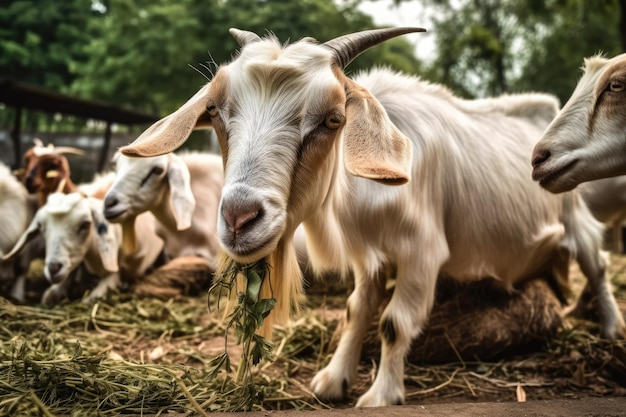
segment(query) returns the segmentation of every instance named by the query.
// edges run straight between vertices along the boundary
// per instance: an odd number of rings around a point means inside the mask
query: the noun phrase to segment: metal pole
[[[18,169],[20,166],[22,161],[21,140],[22,109],[21,107],[15,107],[15,113],[14,126],[11,135],[13,141],[14,159],[12,169]]]
[[[111,139],[112,131],[112,123],[109,121],[107,121],[105,132],[103,148],[102,148],[98,165],[98,172],[102,172],[107,161],[107,156],[108,156]]]

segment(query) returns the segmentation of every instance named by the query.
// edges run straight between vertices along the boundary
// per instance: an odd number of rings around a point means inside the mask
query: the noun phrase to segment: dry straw
[[[83,416],[108,416],[124,414],[163,415],[172,412],[203,415],[211,411],[290,409],[317,409],[330,406],[317,400],[308,388],[311,378],[330,358],[329,341],[337,323],[336,314],[330,314],[325,306],[345,306],[345,294],[324,297],[289,326],[275,328],[271,361],[250,362],[238,368],[251,371],[245,378],[237,373],[218,371],[230,367],[216,359],[228,340],[239,341],[236,315],[223,322],[207,310],[206,293],[196,297],[182,296],[166,301],[127,294],[115,294],[90,306],[77,302],[68,302],[52,308],[18,305],[0,298],[0,415]],[[591,321],[569,318],[556,334],[537,350],[497,359],[458,360],[441,364],[407,363],[406,373],[407,401],[419,403],[480,400],[514,401],[525,396],[528,401],[555,397],[626,396],[626,342],[598,339],[598,327]],[[369,387],[376,368],[377,357],[362,357],[358,376],[346,402],[330,404],[334,407],[349,407]],[[619,299],[623,300],[626,289],[624,269],[617,265],[618,275],[613,277]],[[250,292],[240,285],[234,294],[245,293],[244,301],[254,297],[253,285]],[[252,353],[256,348],[242,339],[242,345],[234,348]],[[254,388],[244,401],[241,389],[251,382]],[[264,358],[270,345],[259,344],[262,353],[250,358]],[[212,305],[222,298],[214,291],[210,296]],[[241,335],[252,334],[244,325]],[[228,357],[234,369],[238,360]],[[230,319],[235,327],[226,329]]]

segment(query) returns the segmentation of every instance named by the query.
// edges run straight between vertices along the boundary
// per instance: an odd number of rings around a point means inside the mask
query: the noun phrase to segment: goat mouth
[[[104,213],[104,217],[108,220],[112,220],[118,218],[124,214],[127,210],[123,208],[121,209],[105,209],[103,215]]]
[[[237,261],[243,263],[247,263],[254,262],[268,255],[268,249],[276,238],[272,237],[266,239],[259,243],[252,245],[241,243],[237,237],[234,237],[228,244],[224,243],[224,247],[232,258]]]
[[[578,160],[573,160],[560,168],[554,171],[541,175],[541,172],[537,175],[536,171],[533,172],[533,176],[536,181],[538,181],[541,187],[548,189],[556,182],[564,176],[568,172],[572,170],[578,162]]]
[[[53,284],[58,284],[64,281],[66,277],[64,272],[63,271],[59,271],[61,272],[54,274],[50,274],[48,280]]]

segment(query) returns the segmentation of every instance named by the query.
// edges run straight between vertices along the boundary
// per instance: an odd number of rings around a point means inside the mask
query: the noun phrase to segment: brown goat
[[[42,142],[36,138],[35,145],[25,153],[24,157],[25,167],[22,177],[22,181],[30,193],[36,195],[39,207],[46,203],[48,194],[59,191],[65,194],[77,191],[76,185],[71,181],[70,174],[70,169],[68,161],[64,154],[70,154],[83,155],[83,151],[75,148],[67,147],[55,147],[50,144],[45,148]]]

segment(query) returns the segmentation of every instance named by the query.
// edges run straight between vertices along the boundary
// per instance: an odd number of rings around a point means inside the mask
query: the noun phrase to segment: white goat
[[[552,192],[557,193],[570,190],[583,182],[626,174],[626,110],[626,54],[621,54],[611,59],[607,59],[597,56],[585,59],[584,72],[569,100],[549,126],[541,139],[536,145],[532,155],[533,177],[543,187]]]
[[[493,276],[506,287],[546,271],[565,272],[571,256],[576,256],[596,298],[604,336],[614,337],[623,330],[624,322],[608,284],[600,251],[602,229],[577,194],[552,195],[531,182],[528,156],[536,140],[557,110],[557,100],[549,95],[522,95],[470,102],[453,97],[445,88],[385,70],[376,70],[352,80],[342,73],[346,65],[364,50],[390,38],[423,29],[397,28],[354,33],[320,44],[310,38],[285,46],[271,36],[262,39],[253,33],[230,29],[243,48],[233,61],[220,67],[214,78],[178,110],[150,127],[132,144],[120,150],[126,155],[151,156],[170,152],[184,142],[194,127],[214,126],[225,163],[225,179],[218,219],[218,235],[224,251],[237,262],[247,263],[266,257],[271,265],[269,279],[278,304],[273,314],[284,314],[299,294],[301,283],[292,241],[297,226],[303,221],[312,266],[319,271],[327,269],[354,272],[355,288],[348,300],[346,327],[332,360],[311,382],[315,393],[320,397],[341,398],[354,380],[365,333],[380,305],[384,289],[383,270],[390,267],[396,271],[396,288],[380,319],[382,350],[378,374],[371,388],[359,399],[357,406],[382,406],[404,401],[404,360],[410,344],[424,326],[434,299],[435,283],[440,272],[464,281]]]
[[[106,195],[104,214],[109,221],[119,223],[149,210],[158,220],[157,233],[163,240],[165,256],[168,260],[183,256],[198,256],[207,260],[214,270],[217,264],[218,241],[216,232],[217,224],[217,211],[223,184],[223,170],[221,157],[215,154],[197,153],[170,154],[152,158],[130,158],[117,153],[113,160],[116,173],[116,180]]]
[[[31,222],[37,207],[37,200],[30,195],[26,189],[12,174],[9,168],[0,162],[0,210],[0,258],[10,251]],[[33,251],[28,250],[15,259],[7,260],[0,260],[0,285],[7,290],[3,295],[9,295],[20,302],[24,300],[24,286],[29,264],[32,259]]]
[[[9,258],[20,250],[24,244],[41,232],[46,242],[46,250],[44,274],[53,285],[45,292],[41,302],[45,304],[56,304],[65,294],[67,289],[63,285],[70,273],[76,269],[83,260],[88,272],[100,277],[100,281],[85,301],[90,302],[104,295],[109,288],[116,288],[120,282],[119,278],[118,253],[121,242],[121,230],[119,226],[113,227],[107,223],[102,214],[102,201],[79,193],[64,194],[60,193],[52,193],[48,197],[47,203],[39,209],[28,228],[20,238],[13,249],[5,258]]]
[[[611,245],[613,250],[617,253],[623,253],[622,227],[626,217],[626,176],[617,176],[586,182],[580,185],[580,192],[585,202],[594,216],[600,221],[604,223],[611,232]]]
[[[83,301],[88,304],[105,295],[108,290],[116,289],[121,285],[120,274],[126,279],[135,279],[143,275],[152,262],[146,251],[146,246],[140,246],[138,250],[128,253],[121,252],[122,234],[121,226],[108,223],[103,215],[103,200],[78,193],[54,193],[49,195],[47,203],[38,210],[28,228],[22,235],[12,250],[5,258],[10,258],[21,250],[24,244],[41,232],[44,236],[46,249],[44,275],[53,284],[42,296],[42,304],[54,305],[67,296],[70,282],[67,278],[82,262],[88,272],[100,278],[99,282]],[[150,224],[154,225],[153,216],[139,216],[136,222],[141,230],[150,230]]]

